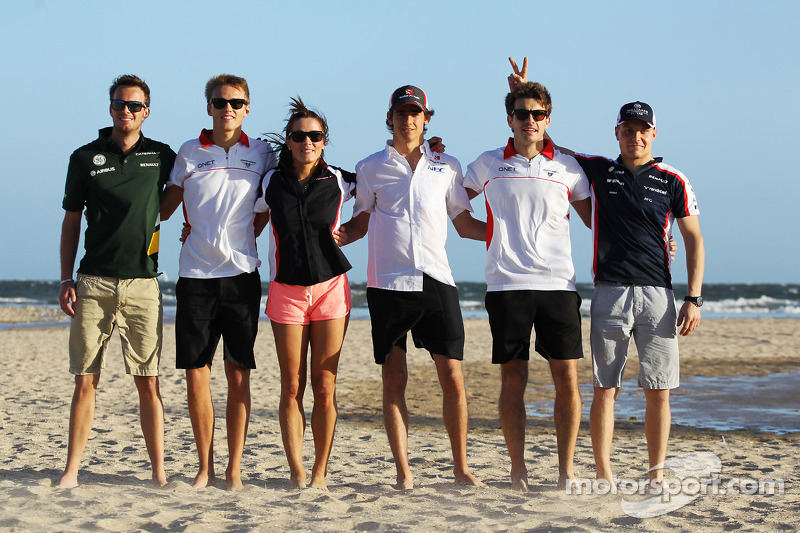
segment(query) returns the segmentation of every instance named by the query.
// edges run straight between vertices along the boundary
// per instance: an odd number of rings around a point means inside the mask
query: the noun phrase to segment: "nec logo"
[[[198,168],[202,168],[212,166],[215,162],[215,160],[210,160],[198,164],[197,167]]]
[[[511,172],[515,171],[515,168],[510,166],[502,166],[498,168],[499,173],[500,172]]]
[[[436,167],[429,165],[428,164],[428,169],[433,172],[443,173],[444,171],[444,167]]]

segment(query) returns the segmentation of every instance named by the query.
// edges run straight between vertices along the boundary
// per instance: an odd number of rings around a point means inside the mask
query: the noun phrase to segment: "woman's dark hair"
[[[299,96],[290,99],[291,101],[289,105],[290,110],[283,133],[282,135],[271,133],[266,135],[268,141],[278,148],[279,154],[279,166],[283,168],[292,168],[292,156],[286,142],[287,137],[293,130],[294,123],[298,120],[304,118],[312,118],[318,120],[322,127],[325,146],[329,141],[329,130],[326,118],[318,111],[308,107],[305,104]]]

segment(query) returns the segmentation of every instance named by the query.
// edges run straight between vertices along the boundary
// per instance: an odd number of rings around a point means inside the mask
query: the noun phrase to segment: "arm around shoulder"
[[[485,222],[475,219],[468,210],[464,210],[451,220],[456,230],[460,237],[486,242],[487,226]]]
[[[362,211],[333,232],[334,239],[338,246],[344,246],[364,237],[368,231],[370,212]]]
[[[160,209],[160,215],[161,221],[167,221],[182,202],[183,198],[183,188],[175,185],[168,185],[162,197]]]
[[[576,201],[571,204],[587,228],[591,228],[591,219],[592,211],[591,198],[587,198],[580,200]]]

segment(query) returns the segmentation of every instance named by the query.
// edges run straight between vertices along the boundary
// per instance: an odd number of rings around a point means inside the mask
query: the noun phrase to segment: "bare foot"
[[[307,486],[305,475],[303,475],[302,478],[298,476],[299,477],[292,476],[290,480],[291,482],[291,487],[294,489],[305,489]]]
[[[663,478],[651,478],[648,482],[648,493],[651,495],[660,495],[664,492],[663,482]]]
[[[213,473],[199,472],[196,476],[191,486],[196,489],[201,489],[207,487],[215,477]]]
[[[317,479],[313,477],[308,487],[315,489],[327,492],[328,490],[326,484],[325,478]]]
[[[67,489],[74,488],[78,486],[77,478],[77,474],[69,474],[65,472],[60,479],[58,485],[57,483],[57,488],[63,489]]]
[[[528,477],[527,470],[524,468],[518,471],[511,470],[511,486],[512,490],[523,492],[528,492],[529,488],[528,483]]]
[[[565,490],[569,487],[573,487],[577,486],[577,480],[574,475],[560,475],[558,480],[557,487],[558,489]]]
[[[454,472],[455,476],[455,483],[458,485],[466,486],[485,487],[486,485],[479,480],[468,471],[462,473],[458,473]]]
[[[403,476],[397,475],[397,481],[394,487],[400,490],[412,490],[414,487],[413,480],[413,476],[409,474],[408,476]]]
[[[226,473],[226,486],[227,490],[234,491],[239,491],[243,490],[243,484],[240,475],[234,475]]]
[[[579,479],[573,476],[568,477],[559,477],[557,489],[564,490],[566,494],[583,494],[587,492],[587,487],[591,487],[591,480],[587,479]]]
[[[152,482],[154,486],[158,488],[162,488],[167,485],[168,482],[165,473],[163,469],[159,472],[154,471],[152,475]]]

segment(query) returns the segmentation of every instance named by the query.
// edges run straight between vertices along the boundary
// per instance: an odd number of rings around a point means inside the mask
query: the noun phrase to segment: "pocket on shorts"
[[[76,283],[76,295],[79,297],[85,297],[97,293],[103,281],[101,277],[98,276],[79,274]]]

